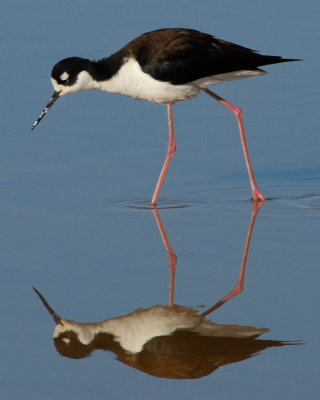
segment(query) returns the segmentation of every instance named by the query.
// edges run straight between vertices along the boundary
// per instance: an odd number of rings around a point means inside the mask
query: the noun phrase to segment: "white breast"
[[[113,93],[125,95],[133,98],[146,100],[151,102],[167,104],[190,99],[196,96],[199,92],[200,88],[193,84],[179,85],[173,85],[167,82],[158,81],[147,74],[143,72],[138,62],[131,58],[120,68],[118,73],[110,79],[110,80],[96,83],[96,89]]]

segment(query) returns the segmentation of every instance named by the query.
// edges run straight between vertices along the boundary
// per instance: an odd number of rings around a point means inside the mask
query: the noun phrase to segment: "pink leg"
[[[206,93],[225,106],[234,114],[237,120],[240,134],[241,141],[245,159],[250,181],[252,192],[253,197],[253,201],[256,202],[265,201],[264,197],[259,190],[255,181],[247,147],[243,122],[242,113],[241,109],[225,100],[208,89],[201,89]]]
[[[263,204],[263,201],[258,201],[253,203],[250,221],[248,230],[245,244],[242,258],[240,272],[238,280],[234,288],[226,295],[221,299],[213,306],[201,314],[202,316],[206,316],[222,306],[224,304],[232,298],[238,295],[243,291],[246,266],[249,249],[251,238],[256,217],[260,208]]]
[[[172,306],[174,303],[174,288],[175,274],[177,261],[177,257],[172,248],[170,244],[163,225],[159,215],[156,206],[155,208],[154,206],[153,211],[163,242],[168,254],[169,265],[170,269],[169,293],[169,306]]]
[[[173,124],[172,109],[172,104],[168,104],[167,110],[168,112],[169,137],[169,139],[166,158],[163,165],[153,196],[151,202],[152,207],[156,206],[157,201],[160,190],[164,179],[172,158],[176,149]]]

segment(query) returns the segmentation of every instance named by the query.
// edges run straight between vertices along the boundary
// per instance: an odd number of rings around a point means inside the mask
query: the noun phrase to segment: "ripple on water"
[[[252,199],[248,187],[233,187],[209,188],[201,191],[185,193],[186,200],[164,199],[160,199],[157,205],[157,210],[173,209],[171,210],[186,209],[195,209],[214,208],[219,210],[219,212],[230,215],[241,215],[248,210],[252,203]],[[263,186],[263,193],[268,197],[262,208],[264,215],[274,216],[303,217],[307,215],[320,216],[320,193],[315,190],[315,186],[299,185],[288,186],[279,184],[278,186]],[[119,210],[153,210],[148,200],[138,199],[132,200],[121,201],[106,207]]]
[[[159,201],[156,208],[159,210],[168,209],[183,209],[188,208],[190,209],[210,207],[213,206],[213,203],[203,201],[183,200],[174,200],[164,199]],[[151,207],[150,200],[129,200],[116,203],[112,208],[124,210],[151,210],[155,207]]]
[[[320,216],[320,193],[315,186],[301,185],[282,185],[276,186],[263,186],[263,193],[266,197],[266,201],[262,208],[264,215],[294,217],[305,217],[308,215],[314,217]],[[247,188],[243,187],[225,187],[205,191],[204,196],[218,200],[220,203],[219,211],[229,214],[241,214],[244,210],[252,201]],[[198,192],[198,196],[202,194]]]
[[[320,216],[320,194],[314,191],[310,188],[303,187],[298,191],[304,191],[298,195],[296,186],[293,188],[285,187],[286,193],[282,196],[275,197],[272,202],[272,207],[270,207],[270,211],[275,214],[279,214],[299,216],[305,216],[309,213],[313,217]]]

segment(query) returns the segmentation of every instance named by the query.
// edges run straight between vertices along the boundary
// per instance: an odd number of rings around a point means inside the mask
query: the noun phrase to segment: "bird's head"
[[[51,80],[54,88],[56,92],[58,92],[60,96],[71,93],[74,93],[78,91],[90,89],[90,83],[92,79],[89,72],[90,66],[90,60],[77,57],[71,57],[62,60],[57,63],[53,68],[51,74]]]
[[[94,88],[93,81],[90,71],[90,60],[77,57],[71,57],[59,61],[53,68],[51,74],[51,81],[54,88],[54,92],[49,101],[37,120],[35,122],[32,127],[33,130],[46,114],[58,98],[64,95],[84,90],[89,90]]]

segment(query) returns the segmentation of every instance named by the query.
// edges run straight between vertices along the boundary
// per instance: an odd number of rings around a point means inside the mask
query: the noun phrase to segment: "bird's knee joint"
[[[234,106],[234,113],[237,118],[242,119],[242,112],[241,108],[237,107],[239,106]]]
[[[168,151],[168,155],[172,157],[174,154],[176,150],[176,146],[175,144],[169,148]]]

